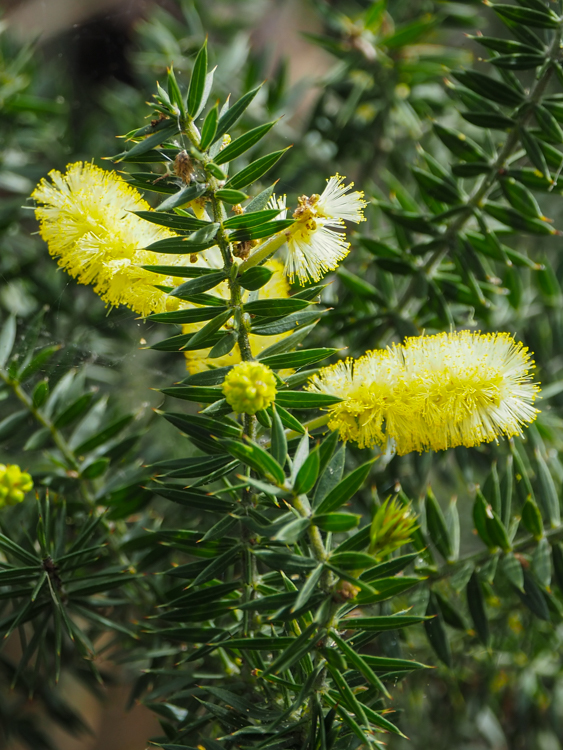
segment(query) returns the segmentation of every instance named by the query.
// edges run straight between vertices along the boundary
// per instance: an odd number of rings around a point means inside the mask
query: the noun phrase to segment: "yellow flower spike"
[[[114,306],[124,304],[143,316],[176,308],[179,302],[155,287],[156,284],[175,286],[173,278],[143,270],[142,265],[184,265],[190,262],[188,256],[164,255],[143,249],[156,241],[176,236],[173,232],[148,222],[135,215],[135,211],[150,210],[149,204],[141,197],[140,193],[115,172],[104,170],[87,163],[78,162],[68,165],[66,175],[54,170],[49,173],[49,180],[43,178],[32,194],[37,203],[36,216],[40,223],[40,234],[47,244],[51,255],[57,259],[60,266],[81,283],[94,286],[94,291],[108,304]]]
[[[222,389],[227,401],[235,413],[245,413],[251,415],[266,408],[275,400],[276,390],[276,382],[274,374],[267,366],[257,362],[243,362],[234,366],[232,370],[227,374]]]
[[[359,359],[324,368],[309,381],[307,390],[339,396],[344,400],[330,409],[329,428],[339,431],[341,439],[357,442],[360,447],[384,446],[391,439],[399,456],[414,451],[441,450],[462,445],[470,447],[506,436],[521,435],[523,425],[534,421],[538,412],[533,405],[540,387],[532,381],[531,372],[535,366],[526,348],[507,333],[483,334],[467,331],[407,338],[404,344],[368,353]]]
[[[33,488],[33,481],[31,476],[26,472],[22,472],[19,466],[14,464],[10,465],[0,464],[0,508],[5,505],[15,505],[23,501],[25,494]]]

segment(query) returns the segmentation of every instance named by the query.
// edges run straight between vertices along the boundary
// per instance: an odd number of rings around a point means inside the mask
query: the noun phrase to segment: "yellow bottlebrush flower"
[[[107,303],[114,306],[124,304],[142,315],[178,308],[179,301],[154,288],[156,284],[177,286],[173,278],[143,270],[141,265],[184,265],[189,262],[188,256],[164,255],[143,249],[156,241],[176,236],[173,232],[145,221],[131,212],[151,209],[139,192],[116,173],[101,169],[91,164],[78,162],[68,166],[66,175],[54,170],[49,173],[50,181],[43,178],[32,194],[38,205],[36,215],[40,223],[40,234],[48,245],[50,254],[57,259],[60,266],[81,283],[94,285],[94,290]]]
[[[345,187],[343,177],[336,175],[327,180],[326,188],[321,195],[303,196],[299,198],[299,205],[293,215],[297,222],[286,231],[288,252],[285,270],[291,281],[296,277],[302,285],[310,281],[318,281],[328,272],[335,269],[347,255],[350,247],[343,232],[334,230],[343,226],[345,221],[359,222],[364,221],[363,210],[367,202],[363,200],[363,193],[356,191],[349,193],[354,183]]]
[[[240,351],[237,343],[229,354],[211,360],[207,358],[211,349],[191,351],[185,352],[187,370],[193,374],[207,369],[209,365],[220,367],[236,364],[241,361]],[[283,266],[278,260],[270,260],[264,265],[273,271],[272,277],[258,292],[253,293],[258,299],[289,298],[289,286],[283,272]],[[267,348],[285,337],[287,333],[268,336],[260,336],[253,334],[249,335],[250,348],[255,357]],[[224,282],[213,290],[213,294],[228,300],[230,296],[228,282]],[[201,323],[183,325],[183,333],[193,333],[201,328]],[[249,300],[251,292],[245,292],[243,296],[243,302]],[[227,330],[231,322],[226,325]]]
[[[258,362],[241,362],[231,369],[225,379],[222,389],[226,399],[235,412],[253,415],[258,411],[266,408],[275,400],[276,390],[276,382],[274,374],[267,366]]]
[[[484,334],[463,331],[452,333],[408,338],[403,345],[396,345],[386,350],[370,352],[357,360],[326,367],[309,382],[309,390],[337,395],[344,400],[330,409],[329,428],[339,431],[342,439],[357,442],[361,447],[386,444],[388,439],[393,439],[398,454],[403,455],[412,451],[441,450],[461,445],[469,447],[497,439],[501,435],[510,436],[521,434],[523,425],[534,421],[538,412],[533,406],[539,387],[533,383],[530,372],[535,366],[526,348],[507,333]]]
[[[0,508],[6,505],[16,505],[24,500],[25,493],[29,492],[33,487],[33,481],[31,476],[26,472],[22,472],[19,466],[14,464],[10,465],[0,464]]]

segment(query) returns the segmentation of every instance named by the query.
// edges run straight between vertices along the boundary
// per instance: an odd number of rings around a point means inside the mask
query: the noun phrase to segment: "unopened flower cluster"
[[[23,472],[18,465],[12,464],[0,464],[0,508],[7,505],[15,505],[23,501],[25,494],[33,488],[33,481],[31,476],[27,472]]]
[[[534,421],[538,412],[533,406],[539,387],[532,382],[533,363],[527,349],[506,333],[484,334],[463,331],[453,333],[407,338],[404,344],[370,352],[356,360],[348,360],[323,369],[309,381],[308,390],[338,396],[344,400],[330,408],[329,428],[338,431],[342,440],[356,442],[360,447],[385,446],[391,439],[399,456],[413,451],[440,450],[458,446],[470,447],[505,436],[521,435],[523,425]]]
[[[276,393],[276,382],[274,374],[267,366],[258,362],[241,362],[233,367],[226,376],[223,386],[223,392],[228,403],[236,413],[245,413],[251,415],[266,408],[274,401]]]

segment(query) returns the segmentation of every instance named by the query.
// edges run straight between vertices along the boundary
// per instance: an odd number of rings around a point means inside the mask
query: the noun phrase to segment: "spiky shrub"
[[[128,134],[133,146],[114,159],[121,164],[164,164],[165,171],[118,174],[78,163],[40,183],[34,193],[42,236],[61,265],[110,304],[125,304],[153,322],[184,326],[183,332],[152,344],[156,351],[184,353],[189,376],[161,392],[206,408],[160,413],[192,443],[182,457],[166,459],[137,474],[118,465],[136,437],[117,438],[129,420],[104,421],[91,395],[74,382],[73,400],[62,399],[75,379],[72,372],[52,392],[42,377],[29,396],[21,384],[37,375],[57,347],[46,347],[33,356],[33,338],[11,353],[16,331],[12,319],[4,327],[1,343],[3,382],[23,406],[0,425],[6,433],[32,415],[41,427],[26,442],[31,449],[54,443],[52,457],[60,472],[33,475],[52,489],[29,514],[36,525],[36,543],[12,523],[0,540],[5,559],[1,574],[8,606],[2,632],[21,631],[23,657],[13,679],[15,685],[33,667],[57,675],[77,650],[95,671],[96,638],[113,631],[126,659],[146,668],[133,691],[159,714],[165,736],[155,741],[165,748],[187,746],[324,747],[379,744],[382,732],[401,734],[385,715],[384,698],[396,680],[423,665],[386,649],[382,634],[422,623],[438,659],[452,665],[448,627],[467,630],[454,592],[466,590],[471,639],[489,646],[503,622],[486,611],[493,582],[510,610],[518,596],[540,619],[558,621],[561,604],[549,587],[551,554],[557,576],[561,571],[559,499],[539,434],[532,431],[542,511],[535,502],[533,473],[525,445],[517,436],[506,459],[494,445],[477,453],[485,462],[502,456],[500,477],[495,462],[472,507],[475,527],[486,548],[459,560],[460,524],[455,502],[444,513],[428,483],[409,479],[410,452],[480,446],[504,435],[515,437],[536,417],[533,369],[527,350],[507,334],[450,333],[412,337],[395,347],[364,353],[394,333],[434,331],[467,322],[469,307],[484,311],[495,286],[482,255],[537,269],[535,262],[498,240],[498,220],[515,230],[553,233],[524,183],[554,191],[557,182],[537,166],[538,148],[556,160],[545,129],[530,134],[526,128],[533,113],[540,120],[558,101],[544,98],[558,65],[560,19],[535,6],[508,10],[509,26],[531,43],[530,22],[554,31],[530,60],[514,42],[480,40],[507,49],[498,68],[536,65],[539,80],[526,95],[511,72],[506,83],[469,71],[455,73],[466,87],[458,94],[476,108],[464,117],[477,125],[510,129],[500,149],[436,124],[435,133],[461,161],[449,170],[426,150],[421,154],[428,168],[411,170],[420,191],[414,198],[396,182],[396,199],[376,202],[392,223],[382,241],[380,220],[360,241],[378,260],[358,274],[338,269],[343,284],[353,291],[326,317],[318,282],[348,255],[344,221],[362,221],[366,198],[335,175],[319,193],[299,198],[291,208],[260,182],[283,155],[283,149],[228,167],[261,141],[273,123],[228,137],[258,91],[251,91],[232,106],[204,108],[212,86],[205,44],[197,56],[186,97],[169,71],[167,91],[158,87],[152,124]],[[320,328],[325,344],[347,329],[354,359],[321,368],[311,367],[338,353],[337,347],[301,348]],[[381,3],[362,19],[381,47],[396,45]],[[361,488],[380,463],[379,486],[389,486],[389,498],[377,506]],[[136,516],[155,494],[167,502],[158,520]],[[65,501],[91,509],[68,532]],[[379,325],[369,339],[355,317],[363,305]],[[395,480],[399,474],[424,499],[418,510]],[[153,210],[136,188],[169,195]],[[355,448],[382,447],[377,464]],[[483,313],[483,323],[492,329],[508,326]],[[510,161],[525,158],[520,139],[536,171]],[[352,444],[350,472],[345,473],[345,444]],[[432,291],[429,304],[420,295],[421,284]],[[395,452],[408,457],[386,469]],[[491,100],[517,109],[505,115]],[[95,508],[110,505],[109,519]],[[432,479],[443,482],[438,463]]]

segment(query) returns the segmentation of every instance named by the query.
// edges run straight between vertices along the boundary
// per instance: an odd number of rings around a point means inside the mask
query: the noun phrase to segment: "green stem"
[[[242,288],[233,269],[234,263],[229,237],[223,225],[227,217],[224,205],[214,194],[220,188],[220,184],[216,178],[209,176],[209,188],[211,195],[211,200],[213,220],[220,225],[216,238],[224,263],[224,269],[229,278],[230,304],[235,311],[235,321],[237,325],[237,341],[240,352],[241,360],[245,362],[253,360],[248,331],[245,323],[243,311]],[[240,523],[240,535],[244,545],[242,556],[242,572],[244,583],[243,601],[250,601],[255,594],[257,581],[256,558],[251,554],[252,534],[246,524]],[[252,440],[256,440],[257,420],[254,415],[244,415],[243,428],[243,434],[247,436]],[[241,503],[243,512],[246,516],[255,503],[257,496],[249,489],[245,489],[242,494]],[[243,632],[245,636],[250,635],[252,631],[250,613],[244,610],[243,621]],[[195,146],[199,146],[199,134],[194,128],[186,127],[186,133]],[[208,156],[204,154],[204,164],[211,160]]]

